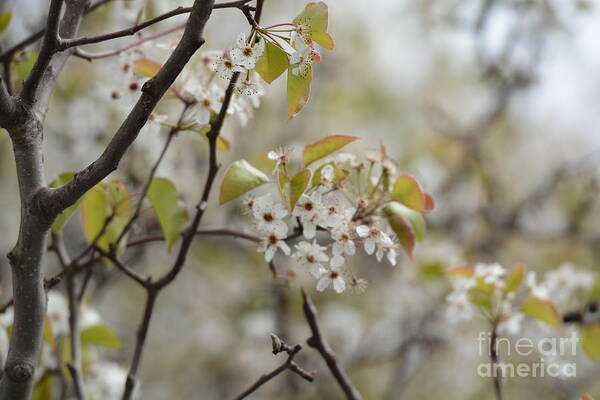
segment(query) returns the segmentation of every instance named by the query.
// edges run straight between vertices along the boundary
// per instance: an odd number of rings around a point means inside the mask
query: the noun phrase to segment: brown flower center
[[[316,261],[315,257],[314,256],[309,254],[309,255],[306,256],[307,261],[310,263],[315,263]]]
[[[274,216],[270,213],[264,213],[263,215],[263,219],[267,222],[271,222],[274,221]]]

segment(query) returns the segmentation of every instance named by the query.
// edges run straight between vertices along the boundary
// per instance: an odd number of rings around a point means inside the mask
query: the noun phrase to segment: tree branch
[[[208,227],[197,229],[195,234],[199,236],[204,235],[229,236],[255,242],[259,242],[261,238],[253,234],[231,227],[217,227],[213,228]],[[132,240],[127,243],[127,247],[133,247],[148,243],[166,240],[163,234],[156,234],[154,235],[148,235]]]
[[[31,104],[35,101],[36,93],[48,66],[49,66],[53,55],[58,51],[59,37],[59,25],[63,0],[51,0],[43,43],[36,61],[29,75],[24,82],[21,97],[26,103]]]
[[[20,42],[16,44],[12,47],[0,54],[0,62],[4,63],[6,62],[10,62],[15,54],[23,49],[28,46],[34,43],[43,37],[46,31],[45,28],[34,33]],[[86,15],[94,11],[100,7],[114,0],[101,0],[87,8],[83,15]]]
[[[173,17],[191,12],[192,7],[184,7],[180,6],[168,12],[128,28],[113,32],[96,36],[71,39],[61,40],[59,46],[60,51],[73,47],[97,43],[133,35],[142,30],[155,24]],[[215,4],[212,9],[239,8],[252,0],[242,0],[241,1],[237,1]]]
[[[331,348],[322,334],[316,316],[317,311],[309,295],[302,288],[303,306],[304,313],[313,335],[307,340],[307,344],[319,352],[329,368],[332,374],[342,389],[348,400],[362,400],[361,395],[352,383],[345,371],[338,363],[336,357]]]
[[[14,100],[10,94],[4,81],[0,75],[0,126],[7,126],[13,122],[12,120],[14,116],[16,106]]]
[[[300,344],[291,347],[286,344],[276,336],[272,334],[273,346],[273,354],[277,354],[281,352],[285,352],[289,355],[284,363],[269,373],[263,375],[247,389],[242,393],[234,398],[234,400],[242,400],[254,392],[263,385],[271,380],[283,372],[289,370],[297,374],[309,382],[313,382],[315,373],[313,372],[308,372],[299,366],[294,360],[295,356],[301,351],[302,347]]]
[[[182,38],[174,51],[155,77],[146,82],[143,87],[141,96],[100,157],[86,168],[75,175],[73,179],[63,186],[57,189],[51,190],[47,193],[45,205],[53,213],[57,214],[72,204],[86,192],[117,168],[119,162],[142,128],[156,105],[178,76],[192,56],[203,43],[202,31],[211,13],[214,0],[196,0],[189,18]]]

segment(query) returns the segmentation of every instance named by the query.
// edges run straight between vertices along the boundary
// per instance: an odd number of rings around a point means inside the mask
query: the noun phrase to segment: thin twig
[[[75,276],[72,272],[66,274],[66,289],[68,298],[70,342],[71,360],[67,365],[72,378],[75,396],[79,400],[85,400],[85,393],[83,379],[81,371],[81,347],[79,325],[79,301],[76,293],[75,282]],[[53,234],[51,238],[52,242],[52,248],[56,254],[62,266],[63,271],[69,268],[72,263],[61,236],[58,234]]]
[[[14,55],[26,47],[34,43],[43,37],[45,33],[45,28],[34,33],[20,42],[3,52],[0,56],[0,62],[4,63],[7,62],[11,62]],[[87,8],[83,15],[86,15],[94,11],[100,7],[114,0],[101,0]]]
[[[196,235],[200,236],[204,235],[225,236],[229,236],[243,239],[254,242],[258,242],[262,239],[254,234],[231,227],[208,227],[204,228],[198,228],[196,231]],[[133,247],[148,243],[166,240],[163,234],[153,234],[151,235],[147,235],[131,240],[127,243],[127,247]]]
[[[64,50],[73,47],[97,43],[133,35],[140,31],[157,23],[179,15],[190,13],[193,7],[179,7],[153,18],[125,29],[101,35],[89,37],[84,37],[73,39],[65,39],[61,40],[59,46],[60,50]],[[239,0],[241,1],[236,1],[217,4],[214,5],[213,9],[240,8],[252,0]]]
[[[123,229],[115,242],[116,248],[131,228],[140,215],[144,200],[152,183],[152,181],[174,137],[180,130],[180,126],[186,113],[191,104],[185,103],[184,107],[179,117],[176,125],[170,131],[163,147],[156,162],[152,167],[147,179],[144,185],[135,209],[133,214]]]
[[[273,348],[273,354],[277,354],[281,352],[285,352],[289,355],[284,363],[269,373],[263,375],[247,389],[242,393],[234,398],[234,400],[242,400],[254,392],[263,385],[271,380],[283,372],[289,370],[297,374],[309,382],[314,382],[314,372],[309,372],[300,367],[297,363],[294,362],[294,357],[301,351],[302,347],[300,344],[290,347],[273,334],[273,341],[279,341],[279,346]]]
[[[499,368],[499,357],[497,351],[497,323],[494,323],[492,329],[490,344],[490,357],[491,361],[492,373],[494,380],[494,391],[496,400],[503,400],[501,381],[502,383],[502,379],[501,368]]]
[[[331,372],[334,377],[346,396],[347,400],[362,400],[362,397],[349,378],[347,374],[337,361],[336,357],[331,348],[322,334],[316,316],[317,311],[309,295],[302,288],[303,306],[303,310],[307,321],[310,327],[312,335],[306,342],[309,346],[317,350],[325,361]]]

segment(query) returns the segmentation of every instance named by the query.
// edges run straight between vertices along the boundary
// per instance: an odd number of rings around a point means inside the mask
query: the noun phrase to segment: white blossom
[[[356,231],[360,237],[364,239],[364,248],[366,253],[370,255],[374,253],[377,245],[389,246],[393,246],[393,242],[389,236],[378,228],[374,226],[361,225],[356,228]]]
[[[225,80],[230,80],[235,72],[242,72],[245,70],[233,62],[228,52],[226,52],[219,56],[215,57],[212,66],[213,71],[221,78]]]
[[[504,278],[507,272],[505,268],[501,265],[497,263],[491,264],[486,264],[480,263],[475,266],[475,276],[483,279],[484,283],[489,284],[493,284],[496,288],[504,288]]]
[[[305,76],[312,68],[312,64],[320,60],[320,55],[312,46],[312,42],[299,35],[293,35],[292,39],[292,43],[295,50],[290,57],[290,63],[292,66],[292,74],[301,76]]]
[[[295,206],[292,216],[299,217],[303,227],[303,234],[306,239],[312,239],[316,234],[316,229],[322,217],[323,209],[321,194],[315,191],[310,195],[303,194]]]
[[[318,278],[326,271],[322,264],[323,263],[328,261],[329,259],[328,255],[324,251],[325,247],[318,245],[315,240],[311,243],[304,241],[294,245],[297,250],[291,257],[316,278]]]
[[[323,291],[327,288],[332,286],[336,293],[341,293],[345,290],[346,286],[346,282],[344,278],[344,275],[341,270],[337,267],[331,266],[330,269],[325,271],[318,281],[316,289],[319,291]]]
[[[231,50],[231,57],[235,64],[248,70],[254,69],[258,60],[264,52],[265,46],[264,40],[260,40],[256,45],[252,46],[247,42],[246,34],[240,33],[237,40],[237,47]]]
[[[202,87],[196,88],[189,93],[194,97],[194,104],[191,113],[194,123],[200,126],[204,126],[210,122],[212,113],[218,113],[221,107],[220,94],[214,86],[208,89]]]
[[[278,247],[284,252],[284,254],[289,256],[291,251],[289,247],[285,241],[286,235],[280,235],[274,232],[270,232],[261,242],[257,251],[260,252],[265,253],[265,259],[268,263],[272,260]]]
[[[274,202],[269,193],[254,200],[252,210],[253,208],[253,214],[256,220],[256,229],[260,232],[269,234],[274,233],[278,236],[286,235],[288,231],[288,227],[286,222],[282,220],[288,213],[288,212],[280,202]]]

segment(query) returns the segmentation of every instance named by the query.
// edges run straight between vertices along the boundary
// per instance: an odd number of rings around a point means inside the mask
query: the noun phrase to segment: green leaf
[[[469,290],[469,301],[476,306],[481,307],[487,309],[491,309],[493,305],[492,296],[490,292],[484,289],[478,287],[474,287]]]
[[[277,186],[283,205],[288,203],[287,197],[288,187],[290,180],[285,171],[280,165],[277,170]]]
[[[420,242],[424,239],[426,232],[426,226],[425,221],[421,213],[411,209],[398,202],[391,202],[382,209],[383,213],[387,216],[400,215],[407,219],[411,224],[414,230],[416,242]]]
[[[600,326],[599,322],[594,324],[581,326],[580,331],[581,345],[584,351],[588,356],[591,359],[595,361],[600,361]]]
[[[70,219],[72,215],[79,206],[82,199],[78,199],[76,203],[72,205],[59,214],[55,220],[52,226],[52,232],[56,234],[59,233]],[[49,184],[49,188],[57,188],[64,185],[68,182],[73,178],[75,174],[70,172],[61,174]]]
[[[56,345],[55,337],[53,333],[53,331],[52,324],[50,319],[47,315],[44,317],[43,330],[43,338],[46,343],[51,346],[52,349],[55,349]]]
[[[343,135],[331,135],[309,145],[304,148],[303,155],[303,161],[305,165],[308,165],[315,161],[320,159],[338,150],[352,142],[359,139],[358,137]]]
[[[22,56],[17,60],[14,61],[16,76],[19,80],[24,80],[28,76],[36,61],[38,56],[38,52],[28,52]]]
[[[290,182],[290,206],[292,210],[300,198],[309,186],[311,182],[312,172],[309,168],[305,168],[293,177]]]
[[[231,151],[232,145],[228,140],[223,137],[219,135],[217,138],[216,145],[218,151],[227,152]],[[207,124],[200,127],[195,127],[188,130],[199,133],[202,137],[204,139],[208,142],[209,140],[207,135],[210,131],[211,124]]]
[[[157,216],[164,235],[168,251],[170,251],[173,245],[179,237],[183,229],[188,218],[187,210],[182,205],[177,194],[175,186],[169,179],[163,178],[154,178],[151,183],[146,196],[150,202]]]
[[[220,204],[223,204],[242,195],[255,188],[268,182],[269,182],[269,178],[261,171],[254,167],[245,160],[238,160],[229,166],[225,173],[220,191]]]
[[[399,176],[394,184],[391,195],[392,199],[403,204],[411,209],[422,212],[428,212],[432,210],[434,206],[431,196],[425,193],[416,179],[412,175],[404,174]]]
[[[106,325],[102,324],[96,324],[86,328],[81,331],[81,340],[82,344],[86,344],[118,349],[121,347],[121,341],[111,328]]]
[[[334,162],[330,162],[323,165],[316,170],[313,175],[312,180],[312,186],[316,186],[320,184],[322,170],[325,166],[330,165],[333,167],[334,173],[333,181],[338,182],[344,180],[348,176],[348,172],[344,169],[340,169]]]
[[[90,243],[97,239],[96,245],[109,252],[111,246],[118,238],[131,217],[131,205],[128,193],[125,185],[120,181],[114,180],[107,183],[101,183],[92,188],[83,196],[81,205],[85,239]],[[127,240],[123,240],[120,244],[119,252],[123,250]]]
[[[412,261],[413,257],[413,252],[415,244],[416,239],[416,235],[413,227],[411,223],[406,218],[401,215],[394,215],[388,218],[389,223],[401,244]]]
[[[328,50],[333,50],[334,48],[334,43],[333,39],[328,33],[324,32],[310,32],[308,36],[315,42],[322,46],[323,47]]]
[[[312,67],[309,67],[308,71],[304,75],[300,74],[296,75],[292,72],[293,68],[291,65],[288,69],[287,91],[288,113],[288,118],[291,119],[301,110],[308,101],[310,96],[310,91],[312,79]]]
[[[546,323],[554,327],[559,328],[561,325],[561,317],[553,304],[546,300],[531,296],[525,300],[521,306],[521,311],[532,318]]]
[[[1,128],[0,129],[0,139],[1,139],[9,133],[5,130],[6,129]]]
[[[269,84],[279,77],[289,66],[289,61],[288,54],[278,46],[268,41],[266,43],[264,52],[262,56],[258,61],[255,68],[256,72]]]
[[[0,35],[1,35],[6,32],[10,24],[12,17],[12,13],[10,12],[5,12],[0,14]]]
[[[293,21],[296,25],[302,25],[309,28],[310,31],[317,32],[326,32],[328,25],[328,6],[323,2],[319,2],[317,3],[308,3],[303,10]]]
[[[53,388],[56,379],[55,375],[51,374],[43,374],[39,381],[36,384],[33,391],[31,399],[34,400],[49,400],[53,399]]]
[[[133,61],[135,71],[140,75],[151,78],[157,74],[161,68],[161,64],[153,60],[146,58],[141,58]]]
[[[525,272],[525,267],[521,265],[513,267],[505,279],[505,291],[508,293],[515,291],[520,287],[523,281],[524,276]]]

